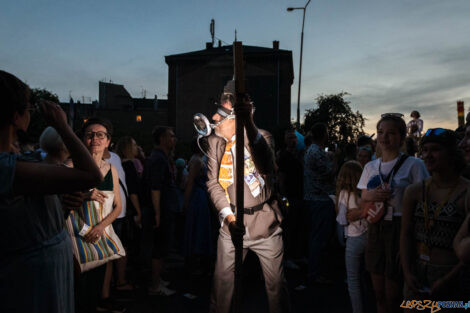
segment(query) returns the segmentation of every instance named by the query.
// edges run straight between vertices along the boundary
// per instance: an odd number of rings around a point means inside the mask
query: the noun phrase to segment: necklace
[[[105,167],[106,163],[106,160],[105,162],[102,158],[100,161],[99,168],[102,169]]]

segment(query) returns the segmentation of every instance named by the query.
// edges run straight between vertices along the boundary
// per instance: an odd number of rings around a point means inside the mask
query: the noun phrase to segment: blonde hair
[[[352,160],[343,164],[339,172],[336,183],[336,195],[337,199],[336,204],[336,210],[338,213],[338,205],[340,193],[343,189],[348,192],[348,204],[349,202],[349,195],[354,194],[356,203],[360,197],[360,193],[357,187],[357,185],[360,179],[363,169],[360,163],[354,160]]]

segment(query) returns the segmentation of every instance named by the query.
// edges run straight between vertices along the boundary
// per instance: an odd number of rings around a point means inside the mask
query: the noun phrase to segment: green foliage
[[[353,112],[349,104],[351,103],[343,98],[349,94],[345,92],[340,92],[342,93],[327,95],[320,95],[315,99],[317,103],[317,108],[307,110],[304,122],[302,129],[306,134],[316,122],[320,122],[325,123],[328,127],[330,142],[334,142],[341,145],[351,141],[356,140],[359,135],[364,133],[363,129],[365,121],[365,119],[359,111]]]
[[[45,89],[36,88],[32,88],[34,89],[31,89],[31,101],[32,103],[36,103],[40,100],[48,100],[57,103],[59,103],[59,99],[57,95]]]
[[[27,132],[28,136],[27,141],[31,143],[39,143],[39,138],[42,132],[47,126],[40,112],[35,111],[31,115],[31,120]],[[33,88],[31,91],[31,95],[30,100],[31,104],[38,103],[40,99],[52,101],[59,104],[59,99],[57,95],[45,89]]]

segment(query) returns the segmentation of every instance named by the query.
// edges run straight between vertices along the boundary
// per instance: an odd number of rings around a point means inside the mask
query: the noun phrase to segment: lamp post
[[[311,0],[308,0],[305,6],[303,7],[288,7],[287,10],[289,12],[296,10],[303,10],[303,18],[302,23],[301,40],[300,55],[299,70],[299,74],[298,91],[297,112],[297,128],[300,128],[300,103],[301,83],[302,65],[303,45],[304,29],[305,15],[306,9],[309,4]]]

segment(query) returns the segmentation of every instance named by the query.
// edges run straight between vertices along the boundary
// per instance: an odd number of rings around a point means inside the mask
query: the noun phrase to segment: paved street
[[[121,298],[133,298],[126,301],[122,299],[121,303],[125,305],[130,313],[148,313],[152,312],[167,313],[206,313],[209,309],[209,301],[211,282],[212,277],[208,275],[196,282],[198,297],[192,300],[188,299],[184,295],[188,289],[188,282],[185,277],[184,262],[180,256],[173,254],[169,259],[167,269],[163,278],[172,282],[169,287],[178,291],[176,295],[170,297],[148,296],[144,287],[150,276],[149,272],[133,275],[138,286],[133,296],[122,294]],[[286,273],[292,306],[292,312],[301,313],[314,312],[337,313],[346,313],[351,311],[346,285],[342,260],[341,250],[336,248],[336,251],[329,251],[327,258],[328,267],[325,271],[334,284],[326,285],[317,285],[301,290],[296,290],[299,285],[305,283],[306,273],[306,264],[301,265],[299,269],[287,269]],[[267,313],[267,301],[260,267],[255,255],[248,254],[244,267],[244,313]]]

